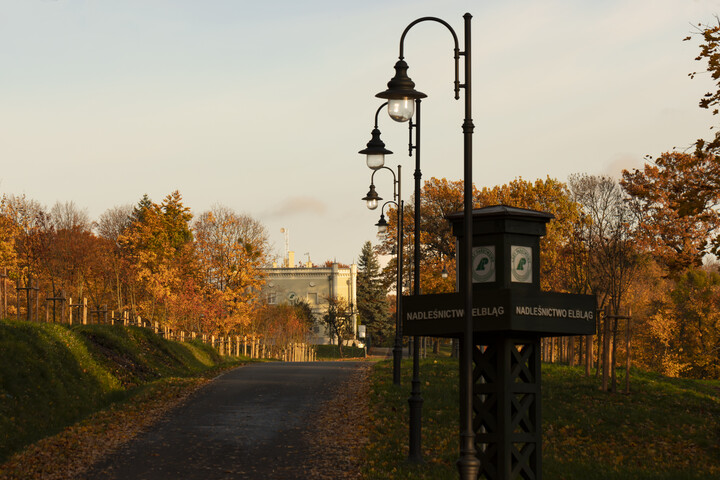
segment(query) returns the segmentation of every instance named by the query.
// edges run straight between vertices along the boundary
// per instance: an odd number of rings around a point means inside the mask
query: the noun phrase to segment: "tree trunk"
[[[626,348],[626,356],[625,389],[624,393],[629,394],[630,392],[630,377],[631,355],[631,344],[630,346],[631,334],[632,317],[630,309],[628,310],[628,316],[626,326],[626,340],[625,344]]]
[[[603,320],[602,357],[602,385],[601,387],[602,391],[607,391],[608,387],[610,360],[609,356],[610,350],[609,346],[610,338],[610,328],[609,309],[606,308]]]
[[[593,362],[593,351],[594,335],[589,335],[585,337],[585,374],[588,378],[591,374],[591,370]]]
[[[611,390],[614,394],[617,390],[616,365],[617,344],[617,340],[618,320],[617,315],[613,317],[612,326],[612,343],[611,366],[611,375],[612,381],[611,386]]]

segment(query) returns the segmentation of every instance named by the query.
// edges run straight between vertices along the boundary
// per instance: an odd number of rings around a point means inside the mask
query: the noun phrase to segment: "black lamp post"
[[[393,175],[393,202],[387,202],[381,209],[381,216],[378,225],[378,236],[388,229],[382,210],[387,203],[394,203],[398,209],[397,260],[396,287],[396,325],[393,352],[393,382],[396,386],[401,384],[402,337],[401,308],[403,264],[403,203],[401,199],[401,166],[398,165],[397,176],[392,169],[384,166],[385,155],[394,153],[385,148],[385,144],[380,138],[380,131],[378,127],[378,117],[380,112],[389,102],[385,102],[378,107],[375,114],[374,127],[371,133],[371,140],[367,143],[366,148],[358,152],[367,156],[367,166],[373,170],[369,192],[364,198],[369,209],[374,210],[382,199],[375,190],[374,183],[374,174],[381,169],[388,169]]]
[[[420,160],[420,98],[426,95],[419,92],[415,92],[416,99],[412,101],[398,101],[391,99],[380,107],[376,113],[376,123],[373,132],[377,131],[377,117],[380,110],[383,106],[387,105],[392,118],[398,122],[410,121],[409,125],[410,139],[409,150],[411,155],[415,149],[416,166],[415,173],[415,211],[413,289],[415,295],[420,295],[420,236],[419,232],[420,218],[420,185],[421,181]],[[409,430],[409,460],[418,463],[422,462],[421,438],[422,400],[419,375],[419,362],[420,338],[416,336],[413,339],[413,371],[411,383],[411,395],[408,400],[410,413]],[[402,346],[402,339],[401,302],[398,301],[397,310],[398,314],[397,319],[395,346],[393,350],[394,360],[394,380],[395,384],[400,384],[400,369]],[[375,191],[372,177],[370,190],[364,199],[368,204],[368,208],[377,201],[381,200]],[[402,86],[402,92],[407,93],[409,83],[412,90],[412,82],[408,77],[407,81],[395,82]],[[417,109],[416,122],[409,120]],[[415,145],[412,141],[412,131],[415,127]],[[400,223],[403,222],[402,208],[400,208]],[[398,268],[398,279],[402,274],[402,269]],[[398,300],[400,299],[401,287],[398,288]],[[359,153],[368,153],[370,142],[368,148]],[[399,227],[401,237],[402,227],[401,223]],[[377,138],[379,141],[379,130]],[[392,79],[389,85],[393,83]]]
[[[474,128],[472,119],[471,84],[471,15],[467,12],[464,16],[465,51],[460,53],[458,38],[452,27],[445,21],[435,17],[422,17],[409,24],[403,32],[400,40],[399,59],[395,65],[396,74],[388,83],[388,89],[376,95],[380,98],[387,99],[390,117],[398,121],[409,121],[413,114],[414,102],[419,106],[420,99],[427,97],[424,93],[416,91],[414,82],[407,75],[408,66],[404,59],[404,39],[409,30],[416,24],[427,21],[437,22],[447,27],[454,39],[455,77],[455,98],[459,99],[459,88],[465,89],[465,118],[462,126],[464,142],[464,233],[466,240],[472,237],[472,135]],[[464,325],[460,366],[460,417],[460,457],[457,463],[461,478],[475,480],[479,472],[480,465],[476,455],[472,417],[473,410],[472,401],[473,389],[472,366],[473,338],[472,309],[472,274],[470,261],[466,261],[461,269],[464,280]],[[465,56],[464,69],[465,83],[459,84],[459,56]],[[416,173],[416,207],[415,216],[419,219],[419,167]],[[470,241],[465,242],[464,258],[468,259],[472,258],[472,246]],[[419,268],[419,249],[415,250],[415,274],[417,279]],[[419,221],[415,220],[416,244],[419,236]],[[419,286],[417,280],[413,294],[420,295]],[[421,458],[421,452],[414,452],[420,457],[414,458],[411,445],[411,460]],[[411,408],[411,429],[413,428],[412,407]],[[420,346],[416,336],[415,347]]]
[[[378,228],[378,236],[383,237],[387,234],[388,224],[384,216],[383,211],[386,205],[393,204],[397,207],[398,212],[397,253],[396,294],[396,325],[393,352],[393,384],[400,385],[401,379],[402,339],[401,306],[403,263],[403,203],[401,199],[401,166],[398,165],[397,175],[390,167],[383,166],[374,170],[371,176],[371,181],[370,192],[362,199],[366,201],[368,209],[374,210],[378,206],[378,201],[382,200],[375,191],[373,182],[375,173],[381,170],[389,170],[393,176],[393,200],[385,202],[382,206],[380,220],[376,225]]]

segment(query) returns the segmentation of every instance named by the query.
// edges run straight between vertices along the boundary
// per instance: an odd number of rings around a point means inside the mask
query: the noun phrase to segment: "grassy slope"
[[[115,401],[127,398],[153,382],[163,378],[191,376],[217,365],[223,361],[212,349],[199,343],[180,343],[165,341],[146,329],[103,326],[69,326],[9,321],[0,321],[0,462],[19,449],[41,438],[54,433]]]
[[[631,395],[600,393],[597,379],[584,377],[580,369],[543,364],[543,476],[547,480],[642,479],[720,479],[720,382],[674,379],[637,371],[631,379]],[[403,382],[400,389],[392,386],[390,361],[375,366],[371,396],[371,435],[364,474],[367,479],[454,479],[458,477],[455,462],[458,456],[458,385],[456,360],[439,358],[423,361],[421,368],[423,407],[423,450],[425,463],[420,467],[407,464],[407,400],[409,396],[411,364],[403,362]]]

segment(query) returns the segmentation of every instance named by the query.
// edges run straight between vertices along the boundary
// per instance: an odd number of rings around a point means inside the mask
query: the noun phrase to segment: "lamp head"
[[[380,218],[377,224],[376,225],[378,228],[378,237],[383,238],[387,235],[388,225],[383,214],[381,214]]]
[[[443,265],[443,268],[441,272],[441,277],[444,279],[448,278],[449,273],[448,272],[445,265]]]
[[[378,128],[374,128],[371,133],[371,139],[367,144],[366,148],[358,152],[358,153],[367,155],[367,166],[372,169],[376,170],[384,166],[384,156],[387,155],[394,153],[393,152],[385,148],[385,144],[380,138],[380,132]]]
[[[377,208],[378,204],[382,199],[377,193],[373,184],[371,184],[368,192],[365,197],[362,198],[362,200],[366,201],[368,209],[373,210]]]
[[[398,60],[395,65],[396,75],[387,83],[388,89],[377,94],[376,97],[388,100],[388,111],[392,119],[399,122],[409,121],[414,113],[414,104],[416,99],[425,98],[427,95],[414,89],[415,84],[407,74],[408,66],[404,60]]]

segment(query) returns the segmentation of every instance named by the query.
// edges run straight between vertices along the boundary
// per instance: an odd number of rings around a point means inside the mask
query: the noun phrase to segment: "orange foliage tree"
[[[519,178],[505,185],[474,191],[474,208],[500,204],[549,212],[555,215],[555,219],[548,224],[547,234],[541,241],[543,260],[541,278],[544,287],[562,291],[568,289],[563,277],[557,273],[564,258],[562,254],[573,235],[574,225],[580,218],[579,206],[571,199],[568,187],[563,183],[549,177],[531,182]],[[425,182],[421,195],[421,226],[420,230],[421,258],[421,284],[423,293],[436,293],[453,291],[455,286],[454,274],[442,279],[441,273],[444,266],[449,272],[455,272],[455,238],[452,234],[450,224],[444,217],[463,209],[463,182],[433,178]],[[404,209],[404,229],[406,236],[404,242],[408,247],[406,273],[412,263],[412,250],[414,230],[414,212],[412,205]],[[380,253],[389,254],[396,243],[397,227],[397,209],[391,208],[388,213],[389,221],[388,235],[378,247]],[[383,270],[389,282],[393,281],[396,269],[394,260]]]

